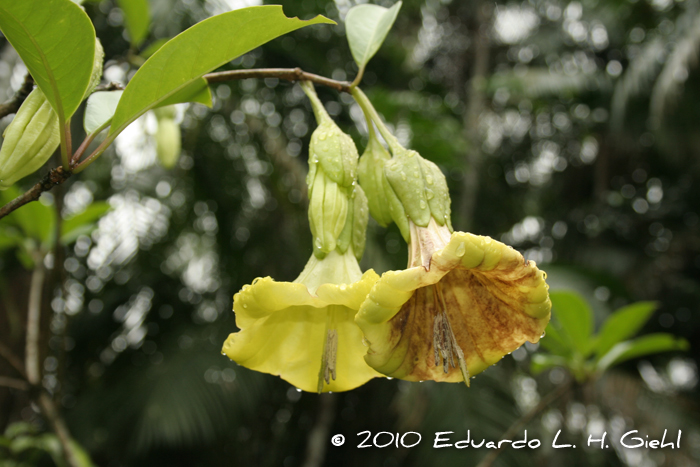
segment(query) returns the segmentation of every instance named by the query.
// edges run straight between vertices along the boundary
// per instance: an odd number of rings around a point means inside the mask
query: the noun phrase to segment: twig
[[[45,270],[43,262],[43,255],[36,255],[34,259],[34,270],[32,276],[29,294],[26,341],[25,359],[26,373],[28,382],[33,385],[38,386],[41,381],[39,343],[41,306],[45,274]]]
[[[9,347],[7,347],[4,343],[0,342],[0,356],[4,358],[13,368],[19,372],[19,374],[26,378],[26,373],[24,369],[24,365],[19,357],[16,356]]]
[[[269,68],[266,69],[235,70],[211,73],[204,76],[208,83],[215,83],[252,78],[276,78],[294,82],[295,81],[310,81],[314,83],[332,88],[342,92],[351,93],[351,83],[343,81],[339,81],[303,71],[299,68]]]
[[[26,98],[31,92],[33,90],[34,82],[32,76],[28,73],[25,77],[24,81],[20,89],[16,93],[14,97],[9,101],[1,105],[0,106],[0,119],[6,116],[17,112]]]
[[[203,76],[209,84],[251,78],[276,78],[291,81],[309,81],[335,89],[341,92],[351,93],[351,83],[332,79],[304,71],[299,68],[268,68],[264,69],[236,70],[210,73]],[[42,192],[47,191],[68,179],[73,172],[59,167],[51,170],[49,174],[28,191],[0,209],[0,219],[27,203],[38,199]],[[105,91],[121,89],[121,85],[116,83],[97,86],[96,91]],[[73,166],[72,170],[85,168],[80,166],[88,161],[84,161],[80,165]],[[78,150],[84,151],[85,147],[81,145]],[[76,163],[75,157],[71,157],[71,162]]]
[[[0,376],[0,386],[17,389],[25,391],[29,390],[31,386],[27,382],[23,380],[4,376]]]
[[[337,401],[337,394],[323,394],[319,396],[319,414],[315,425],[309,435],[306,452],[306,457],[302,466],[305,467],[320,467],[323,463],[327,447],[330,442],[329,434],[335,417],[335,408]]]
[[[540,400],[539,404],[514,422],[503,435],[500,440],[511,439],[530,421],[538,414],[560,397],[564,395],[571,387],[573,383],[574,379],[569,379],[567,382],[559,386]],[[503,449],[505,445],[495,450],[490,452],[476,467],[490,467]]]
[[[39,345],[40,321],[45,270],[43,262],[43,256],[37,255],[31,280],[27,324],[26,351],[25,359],[27,379],[30,385],[39,387],[41,383],[40,358]],[[81,467],[70,440],[70,435],[66,425],[61,417],[53,400],[45,391],[40,391],[37,401],[43,414],[56,434],[60,442],[64,457],[70,467]]]
[[[63,169],[63,167],[58,167],[53,169],[39,182],[26,192],[4,206],[0,210],[0,219],[4,217],[20,207],[32,201],[38,200],[42,192],[48,191],[55,186],[65,182],[72,174],[72,173]]]
[[[39,397],[38,402],[42,412],[56,434],[60,442],[64,457],[70,467],[81,467],[82,464],[79,462],[74,448],[71,442],[70,434],[65,423],[59,414],[56,406],[54,402],[46,392],[42,392]]]
[[[93,93],[96,92],[122,90],[125,88],[122,84],[114,82],[109,82],[111,83],[103,84],[99,85],[94,88]]]

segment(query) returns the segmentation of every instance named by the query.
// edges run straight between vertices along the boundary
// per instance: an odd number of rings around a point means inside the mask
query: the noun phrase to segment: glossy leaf
[[[591,350],[590,339],[592,328],[592,314],[588,305],[582,297],[578,294],[573,292],[555,291],[550,293],[550,298],[552,302],[552,313],[555,319],[555,325],[561,333],[562,341],[568,339],[571,343],[571,347],[583,356],[587,356]]]
[[[96,92],[91,95],[87,101],[84,117],[84,129],[87,134],[91,134],[111,119],[117,107],[123,91],[118,90],[116,91]]]
[[[148,59],[164,45],[170,40],[167,38],[163,38],[157,40],[153,42],[142,51],[140,55],[143,59]]]
[[[654,302],[637,302],[617,310],[608,317],[603,324],[597,338],[594,348],[597,355],[601,356],[606,353],[616,344],[635,335],[644,325],[648,320],[653,312],[658,308],[658,303]]]
[[[143,113],[161,104],[168,99],[202,79],[203,75],[225,64],[239,56],[277,37],[305,26],[322,23],[333,24],[332,21],[320,16],[308,21],[302,21],[296,18],[287,18],[282,11],[282,6],[258,6],[236,10],[212,17],[197,24],[180,34],[163,46],[140,68],[126,88],[113,118],[110,134],[115,136]]]
[[[644,356],[668,351],[679,350],[686,350],[690,347],[686,340],[667,333],[657,333],[648,335],[632,340],[623,342],[616,345],[599,360],[596,367],[600,371],[604,371],[611,367],[619,364],[625,361]]]
[[[350,9],[346,17],[346,35],[354,60],[360,69],[364,68],[369,61],[376,53],[381,46],[393,24],[403,3],[399,1],[390,8],[386,8],[371,4],[364,4],[356,6]]]
[[[0,0],[0,29],[21,57],[37,84],[43,91],[61,121],[65,121],[71,117],[81,102],[90,82],[95,52],[95,33],[92,23],[82,8],[69,0]]]
[[[150,24],[150,12],[148,0],[118,0],[118,4],[124,15],[127,30],[129,34],[131,44],[137,47],[141,44],[148,35]]]

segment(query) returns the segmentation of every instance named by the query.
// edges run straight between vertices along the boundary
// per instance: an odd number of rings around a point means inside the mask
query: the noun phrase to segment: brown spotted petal
[[[527,341],[538,342],[550,318],[551,305],[545,280],[546,274],[538,269],[533,261],[525,261],[522,255],[511,247],[487,237],[454,231],[447,241],[448,232],[431,224],[432,235],[428,235],[431,245],[423,248],[409,247],[409,264],[418,264],[405,270],[386,272],[374,286],[355,317],[369,345],[365,359],[370,366],[385,375],[411,381],[429,380],[455,382],[464,381],[495,363]],[[412,243],[418,240],[412,233]]]

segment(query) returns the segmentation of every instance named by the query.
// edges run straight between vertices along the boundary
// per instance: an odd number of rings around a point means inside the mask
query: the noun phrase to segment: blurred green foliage
[[[333,396],[329,434],[345,434],[344,447],[326,446],[326,465],[430,465],[477,464],[485,450],[432,449],[432,436],[437,430],[495,440],[550,392],[570,382],[567,368],[581,380],[528,424],[528,435],[546,440],[562,428],[569,442],[584,445],[592,430],[639,430],[652,436],[683,429],[682,450],[651,452],[642,459],[653,465],[697,464],[698,421],[697,344],[686,353],[672,352],[621,362],[646,342],[696,343],[700,328],[700,222],[698,70],[690,59],[697,56],[699,1],[581,2],[542,0],[514,2],[406,0],[382,48],[367,66],[362,86],[404,144],[438,164],[449,177],[456,229],[492,236],[512,245],[547,272],[554,300],[554,320],[540,346],[526,345],[475,379],[469,391],[458,385],[374,380],[359,389]],[[0,340],[22,355],[21,324],[25,315],[30,263],[15,254],[29,248],[16,239],[25,233],[66,271],[46,289],[43,328],[45,386],[60,404],[73,435],[99,465],[305,465],[308,441],[322,411],[319,396],[301,393],[275,377],[250,372],[219,356],[222,341],[235,327],[231,304],[233,293],[259,275],[292,281],[312,252],[305,207],[306,155],[314,116],[299,87],[268,78],[212,85],[215,106],[179,108],[184,148],[176,168],[167,172],[156,163],[152,117],[138,121],[94,165],[39,202],[20,209],[33,221],[3,219],[0,264]],[[353,1],[304,0],[284,3],[285,14],[306,19],[322,13],[340,25],[307,28],[275,40],[223,68],[292,67],[350,81],[358,70],[346,42],[342,21]],[[84,4],[106,51],[105,81],[125,81],[155,48],[197,21],[245,3],[231,0],[151,0],[151,29],[138,49],[128,42],[117,1],[105,0]],[[494,465],[640,465],[640,450],[551,450],[544,441],[541,450],[505,450]],[[406,266],[406,249],[398,230],[371,223],[363,266],[381,272]],[[48,431],[23,392],[0,388],[0,427],[24,421],[40,436]],[[361,118],[348,96],[318,88],[327,110],[363,149],[366,139]],[[356,449],[363,430],[423,433],[423,443],[412,449]],[[57,209],[68,226],[70,217],[86,215],[86,228],[59,250],[50,240]],[[26,73],[4,41],[0,89],[9,98]],[[20,461],[43,466],[52,462],[41,450],[28,450]],[[98,222],[89,214],[91,204],[107,202],[111,208]],[[603,364],[611,368],[597,378],[585,378]],[[0,374],[13,376],[13,369],[0,360]],[[483,79],[471,79],[478,67],[485,70]]]

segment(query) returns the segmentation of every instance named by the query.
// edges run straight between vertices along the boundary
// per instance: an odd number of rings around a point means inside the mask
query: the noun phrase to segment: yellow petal
[[[356,316],[356,320],[371,345],[365,358],[369,365],[386,375],[412,381],[429,380],[457,382],[464,379],[458,365],[436,365],[436,341],[434,336],[436,316],[444,310],[456,344],[463,354],[469,375],[477,374],[526,342],[538,342],[549,320],[551,306],[544,272],[538,270],[534,262],[525,260],[515,249],[489,238],[456,231],[444,247],[436,250],[430,255],[429,268],[421,266],[385,273],[372,289]]]
[[[276,282],[269,277],[257,279],[234,296],[234,310],[236,314],[236,324],[242,331],[230,334],[223,347],[223,352],[241,365],[254,370],[277,375],[300,389],[311,392],[324,391],[346,391],[362,385],[370,379],[381,375],[367,365],[363,358],[367,348],[363,343],[363,334],[353,320],[357,310],[372,286],[379,278],[373,270],[368,270],[357,281],[347,284],[324,283],[310,287],[304,283]],[[356,268],[356,262],[351,247],[346,255],[339,255],[334,251],[321,261],[313,257],[300,277],[317,279],[320,275],[316,271],[330,268],[329,261],[336,263],[336,269],[341,268],[349,253]],[[327,384],[323,377],[324,349],[328,341],[329,329],[333,330],[336,337],[337,348],[335,352],[335,379],[329,378]]]

